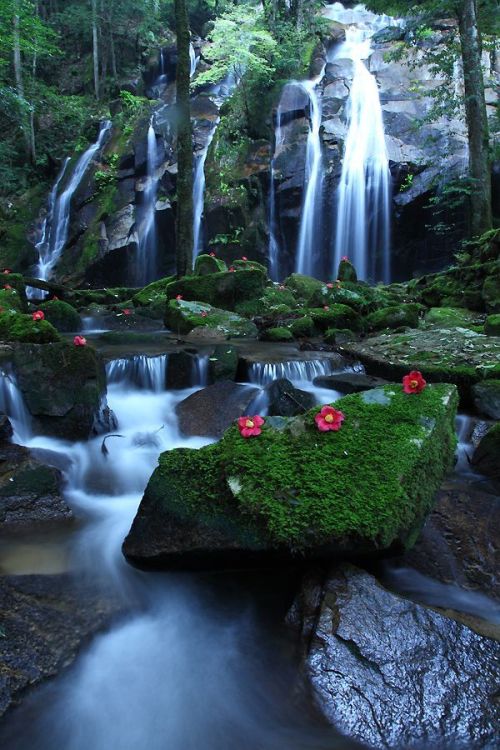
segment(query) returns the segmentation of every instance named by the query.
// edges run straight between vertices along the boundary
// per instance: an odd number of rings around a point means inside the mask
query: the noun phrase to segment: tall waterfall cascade
[[[92,160],[102,148],[113,124],[107,120],[101,123],[97,140],[79,158],[67,183],[59,195],[59,188],[63,179],[66,175],[69,159],[66,160],[49,195],[47,215],[42,227],[40,238],[36,245],[39,256],[35,275],[42,280],[47,280],[51,277],[53,270],[63,251],[67,241],[70,221],[71,201],[74,194],[81,182]]]
[[[153,119],[151,119],[147,134],[147,173],[138,226],[139,242],[137,257],[136,280],[139,285],[145,285],[156,278],[157,264],[157,241],[155,213],[159,179],[157,174],[158,152],[156,135],[153,124]]]
[[[338,3],[329,9],[328,17],[348,24],[345,41],[337,50],[334,59],[351,59],[353,63],[353,77],[346,109],[347,134],[345,142],[341,176],[336,198],[336,216],[333,261],[330,273],[335,277],[341,257],[347,257],[356,267],[358,279],[390,282],[390,222],[391,178],[384,131],[382,111],[376,78],[370,72],[366,64],[371,52],[371,38],[379,29],[394,24],[395,20],[385,16],[377,16],[367,11],[362,5],[348,10]]]
[[[269,243],[268,247],[269,267],[269,276],[274,281],[278,281],[280,272],[279,261],[280,250],[278,238],[276,208],[275,181],[275,161],[283,143],[283,136],[281,124],[282,118],[282,110],[280,101],[276,114],[276,121],[274,135],[274,149],[270,166],[270,188],[269,211]]]

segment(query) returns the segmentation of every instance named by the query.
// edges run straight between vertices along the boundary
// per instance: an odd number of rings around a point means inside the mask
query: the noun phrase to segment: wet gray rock
[[[483,414],[492,419],[500,420],[500,381],[491,379],[477,384],[472,389],[475,407]]]
[[[315,378],[313,382],[316,386],[324,388],[329,388],[340,391],[344,394],[350,394],[372,389],[387,384],[387,380],[367,375],[363,373],[351,372],[346,372],[328,376],[319,376]]]
[[[315,397],[309,393],[296,388],[293,385],[288,379],[281,378],[268,385],[265,389],[269,400],[269,406],[268,410],[269,416],[281,416],[290,417],[302,414],[315,405]]]
[[[486,433],[481,439],[474,452],[472,459],[472,464],[477,471],[492,479],[496,486],[500,488],[500,423],[496,423]]]
[[[123,607],[108,593],[98,592],[87,584],[77,582],[68,575],[26,575],[0,577],[0,697],[0,715],[21,699],[24,691],[46,679],[55,676],[72,662],[80,649],[90,637],[106,626]]]
[[[243,415],[257,393],[258,389],[228,381],[220,381],[195,393],[179,403],[176,408],[179,421],[179,429],[185,436],[196,436],[221,437],[225,430],[239,417]]]
[[[478,750],[497,747],[499,718],[497,673],[500,644],[478,635],[465,626],[424,607],[396,596],[381,587],[370,574],[350,566],[345,566],[331,572],[323,589],[323,597],[306,664],[317,700],[327,719],[345,734],[378,748],[407,748],[440,745]]]

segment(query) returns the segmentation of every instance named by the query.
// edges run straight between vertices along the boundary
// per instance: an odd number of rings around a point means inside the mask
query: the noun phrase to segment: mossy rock
[[[101,359],[91,346],[77,347],[65,342],[40,345],[32,344],[24,344],[16,346],[12,360],[18,383],[28,409],[34,418],[36,430],[42,433],[72,440],[87,439],[100,412],[101,403],[106,391],[106,381],[104,367]]]
[[[46,320],[34,321],[31,315],[10,311],[0,313],[0,339],[13,342],[32,343],[44,344],[58,341],[60,338],[59,334],[52,324]]]
[[[476,312],[472,312],[464,308],[436,307],[438,308],[431,308],[427,313],[425,317],[425,323],[439,328],[444,328],[457,327],[466,328],[481,333],[483,330],[483,322],[484,316]]]
[[[321,331],[325,331],[330,328],[347,328],[354,331],[359,331],[363,328],[362,320],[359,314],[349,306],[341,304],[332,304],[327,310],[318,308],[311,308],[306,312],[312,319],[316,327]]]
[[[267,268],[262,264],[256,261],[249,260],[245,261],[241,259],[235,259],[231,265],[237,270],[257,270],[266,275],[267,278]]]
[[[479,412],[492,419],[500,420],[500,380],[492,379],[480,382],[473,386],[472,391],[474,399],[474,404]],[[500,462],[500,453],[499,460]]]
[[[281,326],[279,327],[274,327],[263,330],[260,337],[262,340],[274,342],[284,342],[293,340],[293,336],[291,331],[287,328]]]
[[[205,328],[217,333],[224,338],[256,338],[258,333],[255,324],[233,312],[213,307],[203,302],[180,300],[169,300],[166,308],[165,323],[166,327],[181,334],[186,334],[197,328]]]
[[[86,308],[92,305],[100,305],[104,306],[115,305],[122,303],[132,298],[137,290],[126,287],[112,287],[114,288],[96,289],[76,289],[64,295],[65,300],[77,308]]]
[[[265,288],[263,294],[257,299],[239,301],[235,306],[235,311],[239,314],[247,317],[266,316],[274,314],[281,315],[291,312],[297,305],[296,299],[291,291],[283,287],[281,288],[274,285]]]
[[[136,293],[132,298],[133,305],[142,316],[154,319],[162,320],[165,314],[165,308],[168,300],[167,289],[168,284],[175,280],[175,276],[169,276],[151,283]]]
[[[379,330],[387,328],[393,329],[403,327],[417,328],[419,320],[418,315],[420,306],[418,304],[410,303],[408,304],[396,305],[380,309],[367,316],[366,321],[366,327],[370,330]]]
[[[353,283],[357,282],[357,275],[356,270],[353,264],[348,260],[342,259],[339,264],[337,272],[337,279],[342,282],[351,282]]]
[[[493,336],[500,336],[500,314],[495,314],[487,316],[484,326],[484,331],[486,335]]]
[[[170,299],[174,298],[178,295],[182,296],[184,300],[203,302],[213,306],[220,306],[224,309],[232,311],[239,302],[262,297],[267,281],[266,273],[256,269],[246,268],[233,272],[220,272],[202,276],[186,276],[167,285],[167,294]]]
[[[25,313],[27,307],[16,289],[8,289],[0,288],[0,312],[17,311],[15,312]]]
[[[208,369],[208,378],[210,383],[225,380],[236,380],[236,375],[238,367],[238,363],[239,357],[237,348],[231,345],[224,344],[216,346],[209,358]]]
[[[463,328],[443,329],[419,329],[408,329],[403,333],[384,333],[361,341],[342,344],[342,352],[360,360],[365,366],[369,374],[393,381],[399,380],[412,369],[420,370],[428,382],[447,382],[457,384],[463,405],[467,406],[472,404],[472,386],[483,379],[500,378],[500,338],[489,337]]]
[[[81,327],[81,320],[80,316],[73,306],[61,300],[50,300],[40,304],[38,309],[42,310],[45,315],[45,319],[61,332],[78,332]]]
[[[301,300],[307,305],[313,304],[313,299],[316,294],[320,294],[325,286],[324,282],[318,280],[312,277],[296,273],[289,276],[283,283],[286,289],[290,290],[296,299]]]
[[[500,313],[500,269],[495,269],[495,271],[485,279],[482,289],[482,296],[487,312]]]
[[[196,257],[194,265],[194,275],[202,276],[214,273],[227,271],[227,266],[225,262],[217,257],[206,254],[201,254]]]
[[[362,314],[368,313],[375,309],[380,302],[373,288],[361,286],[356,284],[344,285],[329,287],[324,283],[322,287],[317,289],[312,296],[309,304],[313,307],[321,307],[325,305],[340,304],[344,304],[351,307],[358,312]]]
[[[309,316],[304,316],[295,320],[290,326],[290,331],[295,338],[306,338],[313,337],[316,333],[316,328],[313,319]]]
[[[235,426],[228,429],[219,443],[197,450],[177,449],[163,453],[151,478],[123,550],[128,558],[136,564],[170,567],[197,567],[203,565],[239,565],[296,555],[329,558],[333,555],[360,554],[412,546],[443,478],[452,465],[456,441],[454,427],[457,398],[455,387],[442,384],[427,387],[420,395],[405,395],[401,386],[390,386],[345,397],[334,404],[346,417],[339,432],[319,433],[314,420],[318,407],[296,418],[269,417],[260,436],[244,440]]]
[[[330,328],[325,331],[323,338],[325,342],[332,345],[346,343],[352,341],[356,339],[356,335],[349,329],[345,329]]]

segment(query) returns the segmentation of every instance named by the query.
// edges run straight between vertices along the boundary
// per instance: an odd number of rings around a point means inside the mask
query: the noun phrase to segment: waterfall
[[[339,49],[337,56],[352,58],[354,67],[354,74],[347,106],[347,118],[348,130],[345,143],[341,177],[337,197],[337,211],[335,245],[332,272],[334,279],[340,259],[346,255],[354,265],[361,280],[390,282],[390,216],[391,182],[381,106],[376,79],[369,71],[363,61],[370,55],[370,38],[376,29],[376,25],[367,30],[354,26],[346,29],[346,41]]]
[[[313,360],[292,360],[275,363],[256,362],[251,364],[248,369],[249,382],[256,385],[264,386],[282,378],[295,382],[313,381],[315,377],[329,375],[334,371],[335,362],[327,358]]]
[[[153,125],[153,120],[151,119],[147,135],[147,171],[146,186],[143,192],[141,210],[141,219],[139,225],[139,243],[137,255],[136,281],[138,285],[142,286],[156,279],[157,265],[156,205],[158,186],[158,178],[156,173],[158,161],[158,155],[156,135]]]
[[[219,117],[210,129],[205,146],[198,152],[195,158],[195,163],[193,183],[193,253],[195,257],[204,250],[202,234],[202,222],[204,206],[205,176],[204,168],[208,152],[216,130],[219,119]]]
[[[44,231],[45,236],[36,244],[39,252],[39,259],[36,272],[38,277],[43,280],[49,279],[67,241],[70,220],[71,200],[90,164],[95,155],[99,152],[104,144],[106,137],[112,126],[110,121],[101,122],[98,138],[78,159],[68,183],[61,194],[56,198],[59,185],[66,171],[67,160],[49,197],[49,212],[50,210],[50,202],[53,201],[50,218]]]
[[[190,66],[190,77],[192,78],[196,70],[197,65],[200,57],[196,56],[196,55],[194,47],[192,43],[191,42],[189,46]]]
[[[189,387],[204,387],[208,385],[208,378],[209,356],[208,354],[205,355],[197,354],[193,359],[192,375],[191,376],[192,381]]]
[[[133,387],[151,391],[158,393],[166,390],[166,379],[168,359],[167,354],[157,356],[137,355],[127,358],[121,358],[107,362],[106,369],[107,383]]]
[[[275,164],[276,157],[283,142],[283,138],[281,126],[282,110],[281,112],[281,101],[276,112],[276,122],[274,136],[274,150],[270,166],[270,189],[269,212],[269,244],[268,248],[269,264],[269,275],[272,281],[279,281],[279,259],[280,249],[277,234],[278,229],[276,219],[276,202],[274,178]]]
[[[32,434],[32,421],[31,416],[26,406],[21,392],[17,384],[16,376],[12,373],[0,369],[0,412],[6,415],[9,419],[12,425],[13,431],[13,442],[22,444],[29,440]]]
[[[309,101],[309,130],[306,149],[305,180],[305,190],[302,204],[301,219],[295,265],[297,273],[309,275],[314,275],[316,265],[315,248],[322,229],[321,204],[321,191],[323,179],[322,155],[320,135],[321,115],[321,102],[318,92],[317,87],[324,77],[325,66],[315,79],[296,83],[307,94]]]

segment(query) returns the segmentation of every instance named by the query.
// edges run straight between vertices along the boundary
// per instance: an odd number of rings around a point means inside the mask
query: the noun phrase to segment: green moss
[[[16,289],[6,289],[2,288],[0,291],[0,308],[4,311],[9,311],[26,312],[26,306],[23,302],[21,296]]]
[[[500,312],[500,268],[495,268],[491,274],[485,279],[482,289],[482,296],[487,310],[490,312],[496,313]]]
[[[324,282],[308,276],[295,273],[291,275],[283,282],[286,289],[290,290],[296,299],[302,300],[307,305],[311,304],[314,297],[317,293],[321,294],[323,289],[325,286]]]
[[[0,215],[0,271],[6,268],[16,270],[25,270],[36,261],[36,252],[32,244],[28,242],[28,229],[36,217],[47,195],[48,190],[44,182],[40,182],[36,187],[32,188],[15,200],[12,208],[7,210],[4,217]]]
[[[387,328],[398,328],[404,326],[414,328],[418,327],[418,321],[419,305],[411,303],[383,308],[372,313],[366,318],[366,325],[369,330],[379,330]]]
[[[456,327],[466,328],[478,332],[482,332],[484,316],[480,314],[469,311],[463,308],[458,308],[441,307],[437,308],[431,308],[425,316],[425,323],[439,328]]]
[[[357,331],[362,328],[362,321],[360,315],[351,308],[346,305],[340,304],[333,304],[327,309],[312,308],[307,313],[312,319],[319,330],[324,331],[330,328],[347,328],[351,330]]]
[[[328,328],[324,334],[324,341],[329,344],[340,344],[345,343],[351,341],[355,339],[355,335],[350,329],[346,329]]]
[[[11,311],[0,313],[0,339],[28,343],[46,343],[58,341],[60,337],[56,329],[47,320],[34,321],[31,315]]]
[[[500,336],[500,314],[495,314],[493,315],[489,315],[486,319],[484,327],[484,331],[487,335],[492,336]]]
[[[206,328],[217,332],[226,338],[257,337],[257,329],[253,323],[233,312],[219,309],[202,302],[179,300],[169,300],[166,308],[165,325],[172,330],[185,335],[195,328]]]
[[[362,394],[347,396],[335,404],[345,415],[345,423],[339,432],[320,433],[315,426],[316,407],[303,416],[290,419],[267,419],[260,437],[244,440],[235,427],[230,428],[219,443],[196,451],[183,449],[164,453],[146,491],[145,501],[153,505],[155,513],[165,513],[189,522],[200,521],[215,530],[225,525],[241,544],[286,546],[292,550],[357,551],[386,548],[396,541],[411,543],[432,503],[443,476],[452,463],[455,444],[454,419],[457,397],[454,387],[438,385],[426,388],[419,396],[405,396],[401,387],[389,386]]]
[[[294,320],[290,327],[291,332],[295,338],[312,337],[316,334],[316,328],[314,322],[310,316],[304,316],[295,320]]]
[[[257,299],[244,300],[235,304],[235,311],[240,314],[246,317],[277,315],[283,315],[290,312],[296,307],[297,303],[293,294],[290,290],[272,285],[265,288],[262,295]]]
[[[357,282],[357,274],[354,265],[348,260],[341,260],[338,268],[337,275],[337,279],[342,282],[350,282],[354,283]]]
[[[45,319],[50,323],[58,330],[62,332],[76,332],[80,330],[81,324],[81,318],[73,306],[61,300],[50,300],[39,305],[39,309],[43,311],[45,315]]]
[[[232,311],[237,303],[261,297],[264,291],[267,281],[266,275],[259,270],[246,269],[233,272],[220,272],[202,276],[188,276],[168,284],[167,293],[170,300],[180,294],[186,300],[203,302],[215,306],[219,306]]]
[[[201,254],[196,257],[194,267],[194,274],[200,276],[220,272],[227,271],[227,267],[225,262],[217,257],[205,254]]]
[[[274,328],[269,328],[262,331],[260,338],[266,341],[282,342],[289,341],[293,340],[293,336],[291,331],[287,328],[283,327],[272,327]]]
[[[262,264],[256,261],[249,260],[245,261],[241,259],[235,259],[231,265],[237,270],[258,270],[267,277],[267,268]]]

